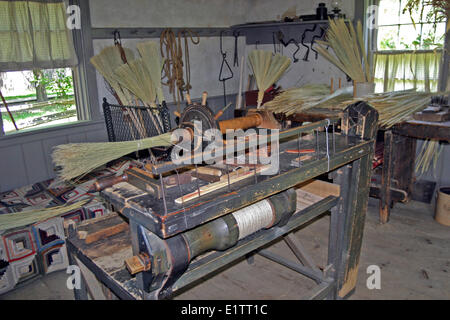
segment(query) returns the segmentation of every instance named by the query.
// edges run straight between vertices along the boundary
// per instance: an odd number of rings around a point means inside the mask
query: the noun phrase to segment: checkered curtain
[[[0,72],[11,71],[26,70],[40,68],[45,69],[67,67],[71,67],[77,65],[77,58],[75,53],[71,31],[66,26],[67,19],[65,2],[62,0],[41,0],[25,1],[0,1]]]
[[[386,52],[388,53],[379,52],[374,54],[375,72],[376,92],[386,92],[410,89],[416,89],[419,91],[433,92],[438,91],[439,73],[442,55],[442,51],[437,50],[429,52],[404,52],[398,53]]]

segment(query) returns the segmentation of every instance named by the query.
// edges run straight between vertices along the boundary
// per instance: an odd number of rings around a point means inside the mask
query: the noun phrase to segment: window
[[[17,71],[5,72],[0,74],[0,89],[7,103],[12,116],[16,125],[20,130],[32,128],[40,128],[45,126],[76,121],[78,121],[73,89],[73,77],[71,68],[59,68],[57,69],[38,69],[22,71]],[[3,130],[5,134],[16,131],[14,124],[4,105],[0,109],[3,122]]]
[[[438,87],[441,62],[446,30],[446,20],[444,15],[436,12],[427,0],[380,0],[378,12],[377,49],[374,55],[376,92],[396,91],[400,90],[415,89],[419,91],[437,91]]]
[[[80,72],[72,32],[66,25],[68,18],[66,14],[67,0],[41,0],[39,1],[0,1],[0,40],[2,44],[0,48],[0,88],[9,108],[10,114],[1,101],[0,104],[0,135],[16,131],[16,125],[19,129],[38,128],[45,126],[75,121],[81,118],[87,118],[85,110],[77,109],[74,96],[74,86],[80,96],[80,89]],[[11,118],[11,114],[15,121],[15,125]]]
[[[417,10],[403,12],[408,2],[407,0],[380,0],[379,8],[378,33],[378,37],[377,46],[378,50],[431,50],[443,47],[446,28],[446,23],[440,15],[435,15],[432,10],[432,7],[423,3],[427,0],[422,0]]]

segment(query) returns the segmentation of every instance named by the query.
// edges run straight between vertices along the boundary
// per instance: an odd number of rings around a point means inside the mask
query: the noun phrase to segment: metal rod
[[[301,133],[299,133],[298,136],[297,140],[298,142],[299,157],[298,158],[298,167],[301,167],[302,163],[301,158]]]
[[[228,190],[231,191],[230,180],[230,175],[229,166],[227,162],[225,160],[226,165],[227,175],[228,186]]]
[[[164,183],[163,179],[162,174],[159,174],[159,175],[162,191],[163,202],[164,206],[165,214],[167,214],[167,205],[165,195],[165,190]]]
[[[200,193],[199,180],[200,179],[196,178],[196,183],[198,194],[199,199],[201,195]],[[198,167],[196,163],[195,165],[196,177],[198,177]]]

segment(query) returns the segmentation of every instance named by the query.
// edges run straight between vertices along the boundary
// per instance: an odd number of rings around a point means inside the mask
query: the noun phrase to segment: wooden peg
[[[206,103],[208,94],[205,90],[202,94],[202,99],[201,104],[202,106],[206,106]]]
[[[188,105],[192,104],[192,101],[189,93],[187,93],[185,94],[185,98],[186,100]]]

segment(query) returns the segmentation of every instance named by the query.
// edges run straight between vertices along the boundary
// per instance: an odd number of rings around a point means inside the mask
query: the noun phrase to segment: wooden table
[[[373,174],[370,190],[370,196],[376,198],[380,198],[380,222],[385,223],[389,221],[390,211],[391,207],[397,202],[406,202],[410,200],[415,180],[414,170],[417,139],[431,139],[450,142],[450,121],[444,122],[430,122],[415,120],[409,120],[394,126],[388,130],[380,129],[379,135],[384,136],[384,153],[383,164],[380,175]],[[340,112],[336,110],[314,108],[292,115],[287,119],[296,122],[307,122],[317,121],[334,116],[340,116]]]
[[[391,205],[399,201],[405,202],[410,199],[415,180],[414,169],[416,150],[416,143],[417,139],[431,139],[450,142],[450,121],[444,122],[429,122],[414,120],[410,120],[393,126],[390,130],[384,130],[384,154],[383,165],[381,175],[381,184],[379,189],[371,187],[371,195],[380,197],[380,222],[385,223],[389,221]]]

